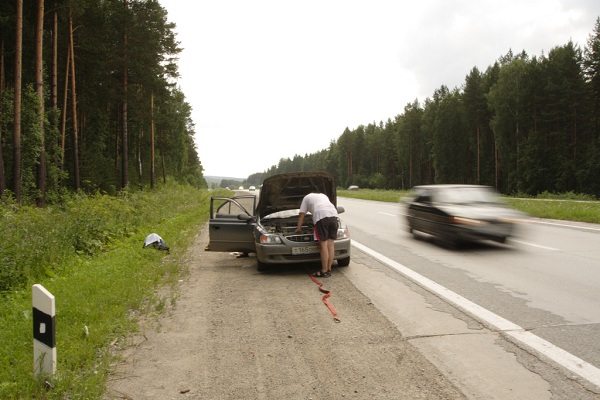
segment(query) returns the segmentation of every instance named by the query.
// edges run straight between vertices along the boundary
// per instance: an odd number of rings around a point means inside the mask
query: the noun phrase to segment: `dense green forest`
[[[441,183],[469,183],[490,185],[507,194],[527,194],[576,192],[600,197],[600,28],[599,17],[584,49],[570,41],[538,57],[509,51],[482,72],[476,67],[467,73],[463,87],[452,89],[442,86],[423,102],[415,101],[406,105],[402,113],[384,122],[362,125],[352,130],[346,128],[338,139],[331,142],[329,147],[316,153],[282,159],[267,171],[249,176],[245,184],[260,184],[265,177],[278,173],[302,170],[327,170],[335,174],[341,186],[357,185],[368,188],[407,189],[418,184]]]
[[[83,190],[113,193],[130,186],[151,187],[159,180],[173,179],[201,187],[207,186],[193,138],[195,134],[190,105],[177,85],[179,44],[166,11],[156,0],[40,0],[32,2],[14,1],[0,3],[0,195],[15,198],[19,204],[56,202],[64,192]],[[552,48],[548,53],[537,56],[509,51],[484,70],[472,67],[460,88],[439,87],[427,100],[410,102],[395,117],[345,130],[327,148],[315,153],[285,158],[264,172],[250,175],[244,183],[258,185],[268,176],[288,171],[325,170],[333,172],[341,186],[357,185],[370,188],[406,189],[418,184],[454,182],[488,184],[507,194],[535,194],[543,192],[574,192],[600,196],[600,98],[600,17],[583,47],[572,42]]]
[[[0,2],[0,195],[13,197],[21,204],[36,203],[40,205],[60,199],[61,193],[82,190],[112,193],[132,185],[144,187],[169,178],[199,186],[206,186],[203,171],[193,139],[194,131],[190,106],[176,84],[178,75],[177,58],[181,50],[175,36],[173,23],[168,22],[166,10],[156,1],[124,0],[45,0],[31,1],[13,0]]]

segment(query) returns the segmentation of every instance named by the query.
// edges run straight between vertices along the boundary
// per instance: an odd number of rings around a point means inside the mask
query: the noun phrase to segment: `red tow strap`
[[[330,297],[331,297],[331,291],[324,288],[323,287],[323,283],[317,280],[313,275],[309,273],[310,278],[319,286],[319,290],[323,293],[325,294],[322,299],[323,303],[328,307],[332,314],[335,322],[337,323],[341,322],[334,307],[326,300]]]

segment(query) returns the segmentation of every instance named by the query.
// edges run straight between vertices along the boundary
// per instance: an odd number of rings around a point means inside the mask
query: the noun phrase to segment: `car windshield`
[[[478,203],[499,203],[499,200],[496,194],[491,190],[486,188],[472,187],[466,187],[462,188],[453,188],[439,191],[435,196],[435,200],[439,202],[455,204]]]

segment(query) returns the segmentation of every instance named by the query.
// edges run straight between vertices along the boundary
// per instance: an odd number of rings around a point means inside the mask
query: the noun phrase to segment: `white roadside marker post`
[[[56,371],[56,351],[55,328],[55,297],[41,285],[35,284],[32,289],[33,323],[34,369],[35,376],[43,375],[53,375]]]

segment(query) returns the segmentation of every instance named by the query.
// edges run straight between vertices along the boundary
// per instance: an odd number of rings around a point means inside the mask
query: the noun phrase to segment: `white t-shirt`
[[[321,219],[328,217],[333,217],[338,215],[336,207],[331,203],[329,199],[325,194],[321,193],[310,193],[303,198],[300,208],[300,213],[305,213],[310,212],[312,215],[312,221],[314,224]]]

